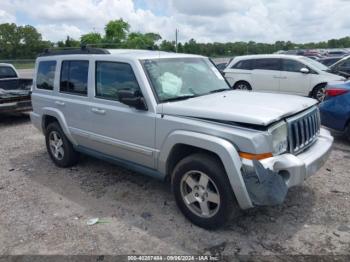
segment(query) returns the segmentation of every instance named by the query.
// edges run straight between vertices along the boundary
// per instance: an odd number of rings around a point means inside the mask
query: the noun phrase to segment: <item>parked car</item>
[[[20,112],[27,111],[31,110],[31,100],[30,96],[32,83],[32,79],[26,79],[20,78],[14,66],[10,64],[0,63],[0,113],[9,112]]]
[[[327,127],[336,130],[336,131],[344,133],[350,141],[350,81],[346,81],[348,82],[333,84],[329,84],[326,90],[326,96],[324,101],[320,104],[320,108],[322,124]]]
[[[346,56],[334,64],[330,66],[330,71],[335,74],[337,74],[344,77],[349,78],[350,76],[350,56]]]
[[[334,64],[338,61],[343,58],[343,56],[339,56],[337,57],[324,57],[317,60],[319,62],[323,64],[328,67],[329,67]]]
[[[318,62],[303,56],[285,55],[275,55],[253,55],[237,57],[228,65],[224,72],[226,78],[233,88],[237,89],[293,94],[312,97],[320,101],[323,99],[325,87],[329,81],[345,80],[345,78],[339,76],[328,72],[329,68]]]
[[[332,56],[346,56],[350,53],[346,50],[330,50],[329,52],[328,50],[326,55],[331,57]]]
[[[32,123],[45,135],[47,151],[53,162],[60,167],[70,167],[78,162],[79,151],[163,180],[169,180],[178,206],[185,216],[195,224],[205,228],[216,228],[223,225],[238,206],[243,209],[266,205],[282,204],[289,188],[300,184],[319,169],[329,154],[333,139],[329,132],[320,127],[319,112],[314,99],[276,94],[266,94],[232,90],[218,70],[208,58],[201,56],[149,51],[89,49],[75,51],[49,51],[37,58],[34,78]]]

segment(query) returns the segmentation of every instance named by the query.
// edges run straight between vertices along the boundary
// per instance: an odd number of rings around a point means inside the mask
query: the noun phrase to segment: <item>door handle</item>
[[[60,106],[64,106],[66,104],[64,102],[60,101],[55,101],[55,104]]]
[[[102,109],[96,108],[92,108],[91,110],[92,112],[97,114],[104,115],[106,112],[107,111]]]
[[[273,76],[273,78],[278,79],[282,78],[278,76]]]

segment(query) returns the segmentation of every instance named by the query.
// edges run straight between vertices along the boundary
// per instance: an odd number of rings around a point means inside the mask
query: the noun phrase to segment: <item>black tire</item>
[[[59,167],[70,167],[74,165],[78,162],[79,156],[79,154],[74,150],[73,146],[69,140],[67,138],[62,130],[60,126],[57,122],[52,122],[54,123],[49,124],[46,130],[45,137],[47,150],[50,157],[55,164]],[[62,142],[62,146],[59,148],[62,148],[63,152],[63,154],[59,154],[58,156],[55,156],[54,151],[55,151],[50,144],[50,140],[56,133],[56,137],[60,138]]]
[[[178,163],[175,168],[172,175],[172,188],[177,205],[187,219],[197,226],[207,229],[215,229],[223,226],[231,217],[232,212],[235,208],[238,212],[238,207],[236,203],[236,200],[225,171],[221,163],[215,157],[205,154],[194,154],[185,158]],[[211,206],[216,212],[213,211],[213,215],[209,217],[204,217],[196,214],[194,210],[196,209],[201,210],[200,203],[196,201],[191,204],[186,204],[183,195],[183,186],[189,186],[184,180],[190,172],[198,172],[196,171],[205,173],[210,179],[207,188],[209,192],[218,191],[218,198],[220,201],[218,205],[210,202],[206,202],[210,210]],[[194,189],[188,194],[199,195],[194,193]],[[214,188],[215,189],[212,191],[209,187]],[[214,182],[214,187],[213,187],[212,182]],[[208,198],[208,193],[205,194]]]
[[[350,142],[350,122],[345,129],[344,135],[346,139]]]
[[[239,90],[247,90],[251,91],[252,89],[251,85],[248,82],[244,81],[239,81],[236,83],[235,84],[233,88]]]
[[[321,85],[317,85],[313,90],[311,96],[319,102],[322,102],[324,98],[325,94],[325,92],[326,84],[319,84]],[[322,96],[321,94],[322,92]]]

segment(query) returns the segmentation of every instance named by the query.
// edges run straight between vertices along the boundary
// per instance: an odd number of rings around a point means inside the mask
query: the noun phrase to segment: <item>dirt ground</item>
[[[218,254],[229,255],[238,254],[261,255],[307,254],[328,255],[350,255],[350,143],[337,136],[330,158],[322,169],[308,180],[304,185],[290,190],[286,201],[282,206],[250,210],[242,213],[237,222],[232,222],[224,228],[217,231],[206,231],[193,225],[184,218],[177,208],[168,186],[160,182],[92,158],[84,156],[76,167],[68,169],[57,168],[49,159],[42,134],[32,126],[27,115],[19,116],[0,116],[0,255],[29,254],[111,254]],[[90,226],[86,224],[88,219],[97,217],[106,222]]]

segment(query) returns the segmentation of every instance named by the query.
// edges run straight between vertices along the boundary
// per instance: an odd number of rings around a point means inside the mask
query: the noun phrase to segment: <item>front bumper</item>
[[[252,202],[254,206],[269,205],[279,204],[283,202],[288,188],[302,184],[306,179],[318,171],[323,165],[330,154],[333,141],[333,138],[328,130],[321,128],[319,137],[318,138],[313,145],[303,152],[297,155],[289,154],[289,153],[265,159],[260,161],[259,165],[261,168],[257,170],[256,162],[254,166],[252,161],[243,160],[243,167],[245,171],[245,182]],[[261,181],[262,175],[264,175],[267,182]]]
[[[289,188],[295,186],[302,184],[304,180],[317,172],[323,165],[327,159],[330,153],[333,142],[333,138],[328,130],[321,128],[319,137],[316,142],[305,151],[297,155],[285,154],[278,156],[266,159],[261,161],[264,167],[269,169],[280,174],[284,179],[286,183]]]

